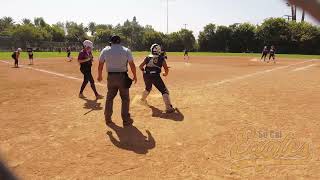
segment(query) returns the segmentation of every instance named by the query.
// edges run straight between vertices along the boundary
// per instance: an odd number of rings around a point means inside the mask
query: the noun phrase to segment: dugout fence
[[[66,51],[67,48],[70,47],[72,51],[79,51],[82,49],[82,45],[78,42],[58,42],[44,41],[30,42],[26,41],[24,42],[18,41],[20,42],[14,41],[14,39],[13,38],[4,36],[0,36],[0,51],[4,52],[5,51],[13,51],[17,49],[17,48],[21,48],[25,51],[28,48],[33,48],[34,51],[41,52],[61,52]],[[101,45],[96,47],[104,47]]]

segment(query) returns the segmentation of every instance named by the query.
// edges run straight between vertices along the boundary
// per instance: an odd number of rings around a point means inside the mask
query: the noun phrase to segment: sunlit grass
[[[206,52],[190,52],[189,55],[192,56],[228,56],[249,57],[259,57],[262,55],[258,53],[226,53]],[[35,58],[50,58],[61,57],[65,57],[67,56],[66,52],[60,52],[62,53],[56,52],[35,52],[34,55]],[[289,54],[277,54],[277,57],[287,58],[304,59],[320,59],[320,55],[309,55]],[[10,60],[12,52],[0,52],[0,59],[3,60]],[[150,52],[133,52],[133,56],[139,57],[143,56],[147,56]],[[167,54],[169,57],[172,56],[183,56],[183,52],[168,52]],[[21,54],[21,58],[24,59],[28,58],[28,56],[26,52],[22,52]],[[78,53],[79,52],[72,52],[72,56],[76,58]],[[94,57],[99,57],[100,52],[94,52]]]

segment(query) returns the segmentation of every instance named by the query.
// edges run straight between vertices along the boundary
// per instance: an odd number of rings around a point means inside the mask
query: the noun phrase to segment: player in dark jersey
[[[269,52],[267,46],[265,46],[262,52],[262,54],[261,61],[263,58],[265,62],[267,56]]]
[[[152,89],[152,85],[154,85],[162,94],[166,109],[166,113],[173,113],[175,110],[172,105],[170,100],[169,93],[169,92],[160,75],[162,67],[164,68],[165,72],[162,76],[167,76],[169,72],[169,69],[166,62],[165,56],[161,55],[161,49],[160,45],[154,43],[151,47],[151,54],[145,58],[141,65],[139,67],[143,72],[143,76],[145,84],[145,90],[142,95],[141,101],[146,104],[146,99]]]
[[[34,57],[33,52],[33,48],[27,48],[27,50],[29,58],[30,64],[28,65],[33,65],[33,55]]]
[[[189,53],[188,49],[184,49],[184,60],[188,59],[187,60],[189,63]]]
[[[11,56],[14,60],[14,67],[17,68],[19,67],[18,63],[19,65],[19,60],[20,54],[22,50],[21,48],[18,48],[16,51],[15,50]]]
[[[71,49],[72,48],[68,47],[66,52],[67,52],[68,63],[69,62],[71,62],[73,58],[71,56]]]
[[[275,54],[275,47],[273,46],[271,46],[271,48],[269,52],[270,56],[269,54],[269,59],[268,64],[271,58],[272,58],[274,63],[276,63]]]
[[[98,99],[104,98],[100,95],[99,95],[96,89],[95,84],[91,71],[92,64],[93,58],[92,54],[93,44],[91,41],[87,40],[83,42],[84,49],[79,53],[78,60],[79,64],[80,62],[80,70],[84,76],[84,79],[80,90],[79,97],[80,98],[85,98],[85,95],[84,97],[83,92],[89,81],[92,89],[94,92],[97,100]]]

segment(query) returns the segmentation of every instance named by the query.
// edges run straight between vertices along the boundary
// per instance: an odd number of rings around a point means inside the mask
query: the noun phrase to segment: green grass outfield
[[[204,52],[190,52],[189,55],[192,56],[227,56],[225,57],[229,56],[236,57],[234,56],[243,57],[261,57],[261,53],[224,53]],[[35,52],[34,54],[34,58],[47,58],[62,57],[66,57],[66,53],[64,52],[59,53],[57,52]],[[304,59],[320,59],[320,55],[308,55],[288,54],[277,54],[277,57],[287,58]],[[12,52],[0,52],[0,60],[10,60]],[[167,52],[168,56],[183,56],[183,52]],[[148,55],[148,52],[133,52],[133,55],[139,57]],[[26,52],[22,52],[22,58],[25,59],[28,57]],[[77,52],[73,52],[71,56],[76,57],[78,53]],[[97,57],[99,56],[99,52],[94,52],[94,56]]]

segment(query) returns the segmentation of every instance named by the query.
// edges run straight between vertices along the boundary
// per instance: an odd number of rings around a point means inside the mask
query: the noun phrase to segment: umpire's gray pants
[[[113,101],[119,91],[120,91],[120,95],[122,100],[121,115],[124,122],[129,120],[130,119],[129,108],[130,103],[129,88],[125,88],[125,86],[126,74],[122,73],[124,74],[109,74],[108,77],[107,81],[108,89],[106,101],[105,112],[105,117],[106,121],[111,119],[113,112]]]

